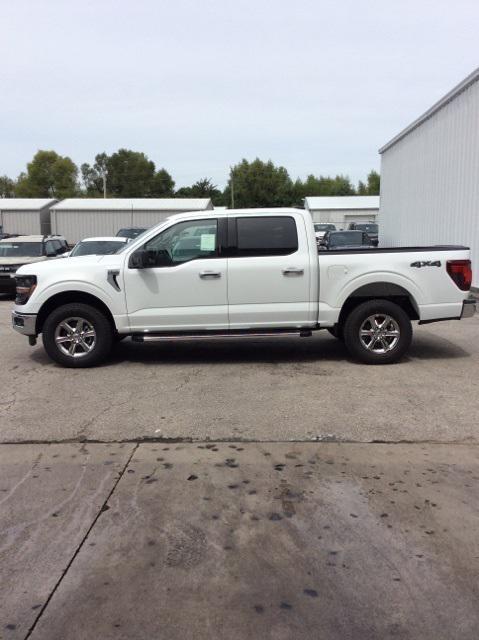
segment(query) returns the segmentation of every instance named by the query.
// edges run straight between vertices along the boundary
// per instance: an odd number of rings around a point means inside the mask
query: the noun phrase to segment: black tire
[[[78,368],[93,367],[105,360],[111,350],[113,342],[113,332],[110,322],[102,312],[90,305],[79,303],[71,303],[59,307],[50,313],[43,324],[42,337],[45,350],[51,359],[65,367]],[[83,326],[85,338],[61,328],[59,323],[66,322],[66,326],[75,328],[81,324],[79,319],[84,321]],[[64,352],[72,347],[76,354],[75,356]],[[77,338],[83,343],[71,346]],[[65,341],[60,346],[56,341],[61,338]],[[69,335],[74,336],[73,340],[68,340]],[[94,332],[92,336],[85,334]]]
[[[341,325],[337,324],[333,327],[327,328],[327,330],[331,335],[337,339],[342,340],[340,341],[344,340],[343,331],[343,329]]]
[[[378,299],[376,300],[369,300],[355,307],[346,318],[343,329],[345,345],[353,358],[366,364],[390,364],[399,361],[410,346],[412,338],[412,328],[410,319],[407,314],[398,304],[385,300]],[[378,328],[386,317],[391,320],[386,328]],[[373,318],[374,322],[370,322],[369,318]],[[360,330],[364,332],[360,337]]]

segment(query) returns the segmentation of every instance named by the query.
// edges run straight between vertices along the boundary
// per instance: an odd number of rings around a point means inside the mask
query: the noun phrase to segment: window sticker
[[[215,249],[215,241],[216,237],[215,234],[203,234],[202,233],[201,238],[200,250],[205,252],[214,251]]]

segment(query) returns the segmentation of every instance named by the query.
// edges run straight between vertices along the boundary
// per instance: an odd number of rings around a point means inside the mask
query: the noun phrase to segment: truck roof
[[[5,238],[0,241],[1,242],[45,242],[49,240],[55,240],[55,239],[63,241],[66,239],[60,235],[43,235],[39,234],[37,235],[16,235]]]
[[[173,214],[161,221],[161,224],[167,220],[180,219],[186,219],[191,217],[198,218],[206,218],[227,217],[241,215],[261,216],[298,213],[310,215],[309,212],[304,209],[291,207],[270,207],[266,208],[254,208],[213,210],[189,211]]]
[[[0,240],[0,242],[4,243],[19,242],[42,242],[47,238],[43,235],[20,235],[22,236],[17,236]]]

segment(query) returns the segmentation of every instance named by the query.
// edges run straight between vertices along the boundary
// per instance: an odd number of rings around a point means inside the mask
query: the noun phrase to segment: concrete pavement
[[[91,446],[66,444],[36,446],[16,445],[0,446],[0,638],[24,638],[47,602],[103,506],[133,451],[134,445],[106,444]]]
[[[164,638],[170,640],[310,639],[315,638],[367,640],[401,638],[475,640],[479,621],[478,595],[479,559],[478,523],[479,503],[479,449],[476,445],[285,444],[155,444],[131,445],[45,445],[0,447],[2,549],[0,560],[2,578],[0,639],[65,640]]]

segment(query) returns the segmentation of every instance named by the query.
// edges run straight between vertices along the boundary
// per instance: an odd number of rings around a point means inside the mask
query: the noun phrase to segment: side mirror
[[[143,249],[139,249],[133,253],[130,257],[129,262],[129,268],[138,269],[142,269],[146,267],[147,259],[147,252]]]
[[[164,267],[172,265],[172,260],[170,255],[167,250],[161,249],[154,252],[155,254],[155,266],[160,267]]]
[[[139,249],[130,256],[129,263],[129,268],[140,269],[168,266],[171,264],[171,258],[169,254],[166,250],[156,250],[158,251],[151,250]]]

